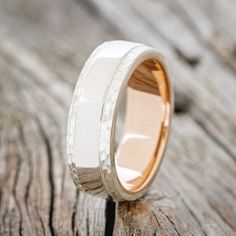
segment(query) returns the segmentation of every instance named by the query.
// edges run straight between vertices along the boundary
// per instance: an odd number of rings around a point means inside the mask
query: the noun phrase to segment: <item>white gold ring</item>
[[[89,193],[118,201],[129,200],[134,200],[141,197],[147,190],[157,172],[162,160],[169,134],[173,104],[172,90],[163,59],[155,49],[138,43],[123,41],[112,41],[104,43],[95,49],[83,67],[76,85],[69,114],[66,145],[67,160],[74,183],[80,189]]]

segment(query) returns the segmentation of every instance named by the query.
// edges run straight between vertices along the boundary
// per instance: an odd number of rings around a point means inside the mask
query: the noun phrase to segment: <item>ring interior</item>
[[[135,192],[143,188],[149,181],[152,178],[160,164],[168,136],[168,131],[170,124],[170,91],[167,76],[161,63],[156,59],[148,59],[139,64],[129,79],[126,87],[121,95],[120,101],[118,105],[118,111],[115,129],[115,159],[117,176],[122,186],[129,192]]]

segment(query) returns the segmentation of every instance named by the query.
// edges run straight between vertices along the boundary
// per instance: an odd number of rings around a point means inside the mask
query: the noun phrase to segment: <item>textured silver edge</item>
[[[105,99],[101,117],[100,138],[100,146],[99,151],[101,174],[103,180],[104,186],[108,193],[113,199],[118,201],[129,200],[134,200],[142,196],[146,192],[146,188],[132,194],[125,189],[121,184],[118,179],[117,174],[115,167],[115,163],[113,149],[114,125],[116,118],[116,112],[117,102],[119,97],[127,82],[131,74],[135,68],[137,63],[140,63],[146,55],[156,54],[154,55],[157,56],[155,51],[151,48],[144,45],[141,45],[130,50],[122,60],[114,77],[108,89]],[[158,53],[158,58],[160,57]]]

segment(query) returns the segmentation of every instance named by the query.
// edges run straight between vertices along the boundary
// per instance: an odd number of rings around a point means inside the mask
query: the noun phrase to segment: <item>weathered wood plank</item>
[[[54,2],[45,0],[38,2],[30,0],[17,1],[0,1],[0,69],[1,73],[0,88],[0,128],[1,132],[0,165],[0,234],[27,235],[102,235],[111,232],[113,225],[113,214],[115,214],[114,235],[236,235],[236,210],[235,206],[236,192],[235,180],[236,174],[236,152],[234,146],[236,124],[235,120],[236,108],[234,102],[236,94],[234,47],[235,41],[235,31],[231,32],[235,21],[233,1],[214,1],[214,9],[210,17],[208,13],[212,1],[132,1],[61,1]],[[64,133],[68,108],[78,72],[89,52],[102,41],[118,38],[139,41],[155,46],[167,57],[175,84],[176,100],[176,111],[170,143],[164,163],[154,185],[144,199],[135,202],[117,204],[116,210],[112,204],[106,204],[104,200],[95,198],[75,190],[64,162]],[[217,17],[218,13],[227,20],[221,22]],[[216,32],[219,40],[213,41]]]

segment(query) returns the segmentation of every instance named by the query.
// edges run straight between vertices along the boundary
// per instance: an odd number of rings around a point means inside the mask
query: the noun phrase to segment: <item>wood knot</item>
[[[195,68],[199,65],[200,61],[200,58],[196,56],[188,56],[178,48],[175,48],[174,50],[178,57],[185,63],[194,68]]]
[[[175,94],[175,106],[174,110],[175,114],[179,115],[188,113],[190,109],[191,104],[191,100],[187,95],[178,93],[179,94]]]

